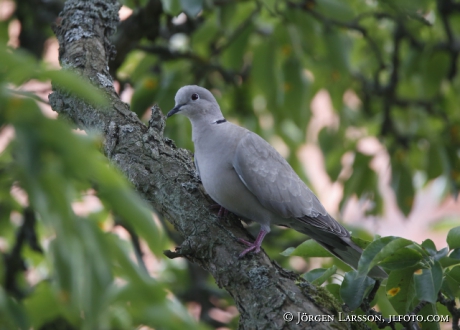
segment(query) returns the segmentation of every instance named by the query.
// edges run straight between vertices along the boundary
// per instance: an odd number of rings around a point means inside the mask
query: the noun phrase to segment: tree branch
[[[116,72],[125,59],[128,53],[136,47],[141,39],[144,37],[153,42],[160,34],[160,21],[159,17],[163,13],[161,1],[159,0],[151,0],[142,8],[140,8],[124,21],[120,23],[116,33],[113,38],[113,42],[116,50],[117,50],[116,55],[110,62],[110,73],[115,77]]]
[[[284,329],[299,328],[296,322],[286,323],[283,319],[284,312],[298,313],[337,315],[342,309],[323,289],[314,287],[298,276],[281,268],[262,253],[239,260],[238,255],[244,247],[237,243],[235,237],[247,237],[247,232],[234,222],[218,221],[208,208],[209,201],[196,177],[190,152],[177,148],[171,140],[163,137],[165,119],[158,107],[154,107],[149,125],[145,126],[129,109],[125,103],[121,102],[113,87],[107,65],[112,49],[107,37],[113,32],[118,20],[117,14],[119,6],[114,0],[102,0],[84,1],[72,0],[67,2],[61,16],[61,24],[54,28],[60,44],[60,61],[68,68],[87,78],[104,92],[111,105],[110,110],[96,108],[54,87],[54,91],[49,97],[52,108],[62,116],[71,119],[79,128],[98,132],[105,137],[104,151],[112,162],[116,164],[146,200],[180,232],[185,240],[176,252],[210,272],[220,287],[226,289],[234,299],[240,314],[240,329]],[[329,323],[309,323],[302,325],[317,329],[365,328],[365,324],[340,322],[336,319]]]
[[[177,51],[173,51],[166,47],[153,45],[151,46],[138,46],[137,48],[145,51],[150,53],[158,55],[162,60],[167,61],[175,60],[184,59],[194,62],[196,66],[195,67],[197,72],[203,73],[214,72],[219,72],[222,76],[225,81],[231,84],[236,84],[239,78],[244,78],[247,73],[244,71],[240,73],[237,73],[232,70],[225,69],[225,68],[219,65],[211,63],[210,61],[197,55],[190,51],[179,52]]]
[[[460,323],[460,308],[456,308],[456,303],[455,299],[446,299],[440,291],[438,294],[438,302],[439,302],[446,307],[451,314],[452,316],[452,329],[455,330],[460,330],[459,321]]]

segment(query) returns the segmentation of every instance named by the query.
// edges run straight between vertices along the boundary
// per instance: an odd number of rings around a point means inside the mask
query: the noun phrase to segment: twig
[[[216,71],[220,73],[226,82],[233,84],[236,84],[238,80],[238,76],[244,80],[246,73],[247,69],[240,73],[235,72],[224,68],[218,65],[210,63],[207,59],[202,58],[199,56],[189,51],[182,52],[172,51],[169,48],[160,46],[152,45],[154,46],[138,46],[137,49],[143,50],[147,52],[155,54],[161,57],[162,59],[167,60],[185,59],[190,60],[196,63],[199,68],[199,72],[209,72]]]
[[[421,301],[413,310],[410,314],[413,315],[417,315],[423,308],[423,307],[427,305],[429,303],[426,301]]]
[[[12,93],[30,98],[36,101],[44,104],[49,105],[49,102],[43,99],[32,92],[28,91],[21,91],[17,90],[12,89],[8,90]]]
[[[212,55],[213,56],[219,55],[220,54],[232,44],[246,29],[248,27],[252,24],[256,15],[260,12],[261,8],[261,4],[257,1],[257,6],[244,22],[237,27],[230,37],[228,37],[227,42],[219,47],[217,47],[213,50]]]
[[[18,299],[22,299],[25,295],[19,287],[16,281],[16,274],[27,269],[21,254],[22,247],[27,243],[33,250],[41,253],[43,252],[38,242],[34,228],[36,220],[34,212],[31,208],[28,207],[24,209],[23,217],[24,219],[23,223],[17,232],[15,244],[10,253],[4,255],[5,263],[6,266],[4,288]]]
[[[178,59],[188,59],[203,65],[207,64],[207,60],[189,51],[180,52],[178,51],[173,51],[166,47],[154,45],[150,46],[140,46],[135,47],[140,50],[141,50],[158,55],[164,59],[171,59],[169,60]]]
[[[376,43],[370,36],[367,30],[362,26],[358,23],[360,18],[347,22],[345,22],[326,17],[313,9],[309,9],[309,6],[305,6],[296,3],[288,2],[288,6],[300,8],[312,15],[316,19],[324,24],[328,25],[332,25],[343,28],[356,31],[360,33],[366,39],[375,55],[379,64],[379,70],[385,68],[385,64],[383,60],[382,53],[379,49]]]
[[[383,119],[381,127],[380,135],[384,136],[391,132],[396,135],[399,135],[396,131],[391,117],[391,109],[393,101],[395,97],[397,85],[399,80],[399,66],[400,62],[399,55],[400,44],[403,37],[402,30],[399,23],[394,32],[394,43],[392,58],[392,70],[388,84],[383,88],[384,99],[383,110]],[[407,146],[407,141],[398,136],[398,140],[404,145]]]
[[[147,267],[146,266],[143,260],[143,253],[140,244],[139,237],[132,228],[131,226],[130,226],[118,216],[115,215],[115,225],[118,225],[122,227],[130,234],[131,240],[136,258],[137,261],[140,267],[147,273],[148,273]]]
[[[453,7],[453,2],[450,0],[437,0],[437,6],[446,35],[447,36],[451,59],[450,67],[448,75],[448,79],[451,80],[456,76],[457,70],[457,60],[459,56],[459,51],[454,48],[456,48],[455,44],[455,40],[449,20],[449,15],[451,15]]]
[[[445,306],[451,314],[452,316],[452,329],[455,330],[460,330],[459,321],[460,323],[460,308],[456,308],[456,304],[455,299],[447,299],[443,296],[441,292],[439,292],[438,295],[438,302]]]

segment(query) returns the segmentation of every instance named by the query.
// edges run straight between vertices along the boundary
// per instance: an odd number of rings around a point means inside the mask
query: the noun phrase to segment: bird
[[[316,196],[300,178],[285,159],[267,142],[254,132],[225,120],[218,103],[210,91],[197,85],[188,85],[180,88],[175,95],[175,107],[167,113],[167,118],[177,114],[182,114],[190,120],[192,127],[192,140],[194,144],[194,160],[197,173],[200,178],[206,192],[222,207],[243,219],[260,224],[260,230],[254,243],[239,238],[239,241],[248,246],[239,254],[240,259],[249,253],[260,253],[262,241],[269,232],[271,225],[279,225],[291,228],[306,235],[315,240],[334,255],[355,269],[357,269],[362,250],[351,239],[350,233],[329,214]],[[374,266],[368,274],[370,277],[382,279],[389,275],[380,267]]]

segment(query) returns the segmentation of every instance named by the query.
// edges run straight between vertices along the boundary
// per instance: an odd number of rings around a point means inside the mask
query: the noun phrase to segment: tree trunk
[[[108,158],[125,174],[135,187],[160,215],[172,223],[185,240],[174,252],[167,253],[170,257],[181,256],[209,271],[220,287],[228,291],[233,298],[240,313],[240,329],[295,329],[304,328],[327,329],[331,328],[344,329],[366,327],[363,323],[338,322],[341,307],[324,289],[313,286],[295,274],[280,267],[263,252],[238,259],[238,255],[245,247],[236,241],[237,237],[248,238],[248,234],[235,219],[219,220],[209,210],[210,201],[196,176],[191,154],[188,150],[176,148],[173,141],[163,137],[165,118],[158,107],[154,107],[148,126],[142,123],[126,104],[121,101],[114,89],[107,62],[114,54],[114,50],[108,39],[114,32],[119,21],[118,16],[119,4],[113,0],[69,0],[54,28],[60,44],[59,55],[61,65],[88,79],[105,94],[110,106],[98,108],[72,96],[55,86],[49,99],[53,109],[82,129],[99,133],[105,138],[104,151]],[[326,322],[310,317],[307,321],[296,324],[299,313],[333,316],[333,320]],[[285,321],[283,315],[289,311],[295,318],[290,322]]]

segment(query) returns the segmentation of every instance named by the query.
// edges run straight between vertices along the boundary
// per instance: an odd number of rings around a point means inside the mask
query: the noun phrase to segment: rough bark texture
[[[365,327],[364,324],[338,322],[338,312],[343,311],[323,289],[314,287],[293,273],[282,269],[263,252],[239,260],[238,255],[245,247],[236,241],[237,237],[247,237],[247,233],[235,219],[220,220],[208,210],[210,202],[196,176],[190,151],[176,148],[172,140],[163,137],[165,118],[158,107],[154,108],[148,126],[144,125],[115,92],[107,64],[114,51],[108,39],[118,23],[119,4],[113,0],[102,0],[84,1],[72,0],[67,2],[59,20],[54,29],[60,44],[60,62],[64,69],[69,69],[87,78],[104,92],[110,104],[106,109],[96,108],[59,90],[56,86],[49,98],[53,109],[76,124],[79,128],[89,131],[96,131],[105,137],[104,151],[109,159],[118,166],[140,192],[162,216],[172,223],[186,240],[169,256],[182,256],[210,272],[220,287],[228,291],[233,298],[241,314],[240,329],[279,329],[304,328],[327,329],[331,328],[344,329]],[[304,322],[296,325],[297,313],[307,313],[313,315],[335,315],[334,322]],[[286,312],[294,313],[294,322],[285,322],[282,316]]]

